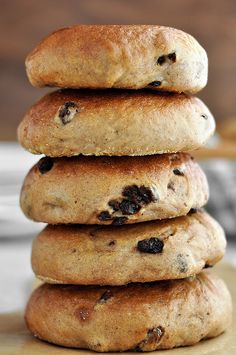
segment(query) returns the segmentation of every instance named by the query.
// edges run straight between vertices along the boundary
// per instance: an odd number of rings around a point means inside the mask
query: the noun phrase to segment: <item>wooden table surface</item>
[[[27,108],[43,95],[49,89],[36,89],[30,86],[25,75],[24,60],[28,52],[37,44],[39,40],[53,30],[73,24],[80,23],[94,24],[107,23],[130,24],[134,23],[159,24],[180,28],[194,35],[206,49],[209,55],[209,84],[200,95],[211,108],[217,119],[221,120],[235,114],[236,92],[235,88],[236,74],[236,0],[180,0],[176,1],[170,0],[79,0],[43,0],[39,1],[35,0],[1,0],[0,43],[0,73],[1,77],[0,84],[0,101],[1,109],[0,132],[0,140],[15,139],[17,126]]]

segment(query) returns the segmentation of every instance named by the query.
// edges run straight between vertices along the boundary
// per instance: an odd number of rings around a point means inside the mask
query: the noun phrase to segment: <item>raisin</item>
[[[98,303],[104,303],[113,296],[112,292],[110,290],[106,290],[102,295],[99,300]]]
[[[205,114],[203,114],[200,116],[207,120],[208,118],[209,117]]]
[[[155,198],[150,188],[143,186],[138,187],[137,185],[130,185],[132,186],[128,186],[123,189],[122,196],[125,197],[120,203],[118,200],[111,200],[107,203],[112,208],[114,212],[120,211],[124,215],[131,215],[137,213],[141,208],[143,204],[147,204],[153,201],[155,201]],[[112,224],[119,224],[127,220],[120,220],[114,219],[114,223]],[[116,217],[119,218],[121,217]]]
[[[157,61],[157,64],[162,65],[166,62],[166,57],[167,56],[163,55],[159,57]]]
[[[113,208],[114,211],[118,211],[120,209],[119,202],[115,200],[110,200],[112,201],[109,201],[108,205]]]
[[[126,200],[124,199],[120,204],[120,209],[122,213],[122,214],[127,215],[131,215],[137,213],[140,209],[142,207],[137,204],[128,200]]]
[[[149,82],[148,86],[157,87],[161,86],[162,82],[160,81],[154,81],[150,83]]]
[[[168,55],[168,59],[172,61],[174,64],[176,61],[176,53],[174,52],[169,54]]]
[[[77,105],[73,102],[69,102],[71,101],[64,103],[64,105],[60,108],[59,113],[59,117],[64,125],[70,122],[72,118],[70,108],[77,108]],[[76,111],[78,111],[77,109]]]
[[[116,243],[116,241],[114,240],[111,241],[107,244],[110,246],[114,246]]]
[[[149,238],[151,239],[146,239],[139,241],[137,247],[140,252],[153,253],[151,254],[162,253],[164,245],[163,241],[162,241],[158,238]]]
[[[113,219],[112,218],[109,212],[107,211],[103,211],[98,215],[98,219],[101,221],[105,221]]]
[[[120,202],[117,200],[109,200],[108,204],[113,210],[115,212],[120,211],[124,215],[132,215],[138,212],[141,208],[143,204],[147,204],[156,200],[150,188],[143,186],[138,187],[137,185],[132,185],[124,188],[122,194],[125,198]],[[122,225],[127,221],[127,217],[121,216],[123,217],[114,217],[112,224],[115,225]],[[104,211],[97,217],[102,221],[104,217],[107,221],[113,218],[108,211]]]
[[[140,352],[146,351],[147,347],[148,347],[149,350],[151,348],[152,351],[155,350],[160,343],[165,333],[165,331],[163,327],[161,326],[159,326],[152,329],[149,329],[146,335],[146,338],[139,343],[133,350],[133,351]]]
[[[122,195],[131,201],[137,203],[141,202],[141,198],[139,194],[139,189],[137,185],[130,185],[132,186],[128,186],[123,189]]]
[[[211,268],[214,266],[209,264],[207,262],[204,267],[204,269]]]
[[[139,187],[136,185],[132,185],[124,188],[123,193],[123,195],[131,201],[135,203],[145,203],[147,204],[155,200],[155,199],[152,192],[150,188],[146,187],[143,185]]]
[[[198,209],[196,208],[191,208],[189,212],[189,214],[193,214],[198,212]]]
[[[141,186],[139,189],[139,193],[141,197],[142,201],[143,202],[147,204],[151,202],[155,201],[154,195],[153,194],[150,188],[144,187],[146,186]]]
[[[184,176],[184,172],[179,168],[175,168],[173,171],[174,174],[180,176]]]
[[[157,64],[162,65],[167,61],[167,59],[169,60],[173,63],[177,62],[176,61],[176,53],[174,52],[172,53],[171,53],[167,55],[163,55],[158,58],[157,63]]]
[[[37,164],[37,166],[41,174],[44,174],[52,169],[53,165],[53,159],[49,157],[45,157],[41,159],[40,160]]]
[[[119,226],[123,225],[124,224],[125,224],[128,219],[127,217],[115,217],[112,222],[112,225]]]
[[[174,183],[171,181],[170,181],[167,186],[167,188],[173,191],[174,193],[175,191]]]

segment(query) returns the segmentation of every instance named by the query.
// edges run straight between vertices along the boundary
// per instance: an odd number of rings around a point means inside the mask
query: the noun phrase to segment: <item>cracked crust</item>
[[[208,201],[208,186],[205,174],[189,154],[179,153],[138,157],[85,157],[81,156],[69,158],[42,158],[30,171],[25,179],[22,189],[20,202],[22,209],[28,218],[52,224],[78,223],[83,224],[111,224],[120,225],[126,223],[133,223],[151,220],[169,218],[185,215],[193,208],[200,208]]]
[[[163,26],[149,25],[78,25],[56,31],[51,34],[39,43],[26,59],[26,68],[28,77],[32,85],[40,87],[45,86],[53,86],[67,88],[118,88],[139,89],[147,87],[159,90],[193,93],[200,91],[207,84],[208,61],[206,52],[192,36],[179,30]]]
[[[93,92],[89,91],[61,90],[46,95],[27,112],[18,129],[18,137],[21,145],[32,153],[39,154],[44,154],[51,157],[70,156],[82,154],[87,155],[144,155],[190,151],[201,147],[213,133],[215,128],[214,118],[202,101],[197,98],[181,94],[157,93],[149,91],[99,91]]]
[[[195,344],[201,340],[217,336],[227,329],[231,321],[232,308],[230,295],[223,281],[211,273],[205,271],[193,278],[180,280],[141,284],[131,284],[127,286],[113,287],[70,286],[45,284],[36,289],[29,300],[25,315],[26,323],[30,331],[38,338],[57,344],[69,347],[85,348],[100,352],[133,350],[140,351],[152,351],[158,349],[164,349]]]
[[[105,226],[62,225],[58,226],[48,225],[33,242],[32,255],[32,267],[37,277],[46,282],[59,284],[104,285],[122,285],[132,282],[146,282],[171,279],[185,278],[200,272],[206,266],[212,266],[222,258],[225,252],[226,242],[223,231],[219,224],[205,212],[199,211],[186,216],[173,219],[117,227]],[[149,244],[149,248],[140,249],[139,244],[144,241]],[[162,248],[157,248],[153,241],[158,241]]]

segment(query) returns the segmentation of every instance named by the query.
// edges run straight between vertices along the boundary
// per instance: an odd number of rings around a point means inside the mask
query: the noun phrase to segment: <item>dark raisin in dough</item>
[[[161,340],[164,335],[165,331],[163,327],[161,326],[150,329],[149,329],[147,333],[146,338],[139,343],[133,350],[133,351],[140,352],[141,352],[145,345],[153,345],[153,348],[159,344]]]
[[[163,55],[159,57],[157,61],[157,64],[162,65],[166,62],[166,57],[167,56]]]
[[[69,116],[70,116],[71,112],[70,113],[70,108],[74,108],[78,106],[73,102],[69,102],[71,101],[67,102],[60,108],[59,112],[59,116],[61,120],[64,125],[70,122],[71,120]]]
[[[167,55],[163,55],[158,58],[157,63],[157,64],[162,65],[168,61],[168,60],[172,62],[173,63],[177,62],[176,61],[176,53],[174,52],[172,53],[171,53]]]
[[[125,224],[128,219],[127,217],[115,217],[112,222],[112,225],[119,226],[123,225],[124,224]]]
[[[204,269],[211,268],[214,266],[206,263],[204,267]]]
[[[139,187],[136,185],[132,185],[124,188],[123,192],[123,196],[124,196],[129,200],[135,203],[143,203],[147,204],[155,200],[154,196],[150,188],[143,185]]]
[[[173,171],[173,172],[175,175],[184,176],[184,172],[179,168],[175,168]]]
[[[118,211],[120,209],[119,202],[115,200],[110,200],[112,201],[109,201],[108,205],[113,208],[114,211]]]
[[[53,166],[53,159],[49,157],[45,157],[41,159],[40,160],[37,164],[37,166],[41,174],[44,174],[51,170]]]
[[[167,188],[173,191],[174,193],[175,191],[174,183],[171,181],[170,181],[167,186]]]
[[[162,241],[158,238],[149,238],[151,239],[146,239],[139,241],[137,247],[140,252],[150,253],[154,254],[158,253],[162,253],[164,245],[163,241]]]
[[[137,213],[140,209],[142,207],[137,204],[128,200],[123,200],[120,204],[120,209],[122,213],[122,214],[127,215],[131,215]]]
[[[189,212],[189,214],[193,214],[198,212],[199,209],[195,208],[191,208]]]
[[[122,195],[131,201],[137,203],[141,202],[141,197],[139,193],[139,189],[137,185],[130,185],[132,186],[128,186],[123,189]]]
[[[142,185],[139,189],[139,193],[141,197],[141,202],[143,202],[147,204],[151,202],[155,201],[155,198],[150,188],[143,186]]]
[[[150,83],[149,82],[148,86],[157,87],[161,86],[162,82],[160,81],[154,81]]]
[[[106,301],[112,297],[113,297],[112,292],[109,290],[108,290],[104,292],[100,298],[98,302],[99,303],[105,303]]]
[[[176,61],[176,53],[174,52],[169,54],[168,55],[168,59],[172,61],[174,64]]]
[[[107,211],[103,211],[98,215],[98,219],[101,221],[105,221],[113,219],[112,218],[109,212]]]

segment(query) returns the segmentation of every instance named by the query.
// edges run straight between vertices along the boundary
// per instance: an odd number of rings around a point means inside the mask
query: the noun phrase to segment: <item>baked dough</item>
[[[118,88],[139,89],[147,87],[159,90],[193,93],[200,91],[207,84],[208,61],[206,52],[192,36],[179,30],[163,26],[149,25],[77,25],[54,32],[39,43],[26,59],[26,68],[29,80],[35,86],[53,86],[65,88]]]
[[[200,272],[203,268],[212,266],[222,258],[225,252],[226,242],[223,230],[215,220],[202,210],[185,216],[167,220],[148,222],[118,227],[108,226],[58,225],[59,226],[48,225],[33,242],[32,253],[32,267],[37,277],[46,282],[62,284],[101,285],[122,285],[132,282],[146,282],[171,279],[185,278]]]
[[[57,344],[69,347],[76,347],[90,349],[100,352],[133,350],[140,351],[152,351],[158,349],[165,349],[194,344],[203,339],[215,337],[227,329],[231,321],[231,315],[232,309],[230,295],[223,281],[213,274],[205,271],[193,278],[173,281],[162,281],[149,284],[131,284],[127,286],[114,287],[55,285],[44,284],[35,290],[29,301],[25,315],[26,323],[30,331],[38,338]]]
[[[21,144],[32,153],[55,157],[79,155],[113,155],[117,156],[128,155],[145,155],[189,151],[202,147],[213,133],[215,128],[214,119],[209,110],[200,99],[186,95],[162,93],[147,91],[119,91],[115,90],[101,91],[64,90],[51,93],[45,96],[27,112],[18,129],[18,137]]]
[[[30,170],[23,184],[20,201],[23,212],[31,219],[52,224],[78,223],[83,224],[110,224],[119,225],[127,223],[133,223],[151,220],[175,217],[187,214],[191,208],[198,208],[204,206],[208,199],[208,186],[206,177],[199,166],[190,155],[182,153],[170,154],[137,157],[87,157],[81,156],[69,158],[43,158]]]

